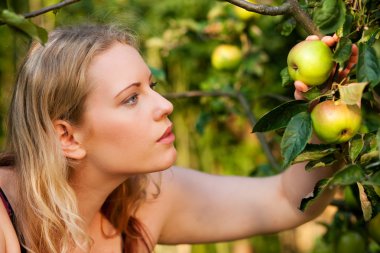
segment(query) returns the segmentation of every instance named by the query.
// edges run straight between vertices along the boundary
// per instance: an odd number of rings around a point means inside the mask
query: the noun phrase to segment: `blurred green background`
[[[271,150],[270,154],[264,152],[257,135],[251,133],[252,125],[242,104],[233,94],[241,94],[253,120],[283,102],[293,98],[293,87],[282,87],[280,72],[286,65],[287,52],[297,42],[305,38],[306,34],[300,29],[291,30],[294,25],[286,16],[267,16],[255,15],[249,18],[242,18],[232,5],[220,1],[192,0],[162,0],[158,1],[138,0],[83,0],[77,3],[32,19],[33,22],[50,31],[57,26],[74,24],[84,22],[115,22],[130,27],[138,35],[141,51],[159,83],[158,90],[174,103],[175,110],[171,117],[174,122],[174,130],[177,137],[176,144],[178,151],[178,165],[189,167],[210,173],[228,175],[261,176],[272,175],[279,172],[274,163],[268,160],[280,161],[279,150],[280,136],[270,133],[265,135],[266,145]],[[157,246],[157,252],[196,253],[311,252],[316,237],[322,233],[323,227],[313,222],[295,230],[287,231],[275,235],[259,236],[236,242],[201,245]],[[30,39],[2,24],[0,28],[0,118],[1,122],[0,135],[0,145],[4,144],[5,117],[17,66],[29,45]],[[234,70],[218,70],[212,67],[210,58],[213,51],[219,44],[230,44],[238,46],[243,51],[243,62]],[[51,0],[18,0],[18,13],[24,13],[57,3]],[[189,97],[189,91],[200,91],[199,96]],[[330,217],[332,212],[329,208],[321,219]],[[274,1],[262,1],[269,4],[279,4]],[[228,95],[219,96],[214,91]]]

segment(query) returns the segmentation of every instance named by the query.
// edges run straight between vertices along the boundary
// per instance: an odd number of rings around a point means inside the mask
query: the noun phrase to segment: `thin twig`
[[[38,16],[51,11],[59,9],[66,6],[80,1],[81,0],[63,0],[62,2],[49,6],[43,8],[38,10],[23,14],[24,17],[26,18],[30,18]]]
[[[38,10],[23,14],[21,15],[25,18],[30,18],[38,16],[48,12],[56,10],[66,6],[80,1],[81,0],[63,0],[62,2],[49,6],[43,8]],[[7,24],[4,22],[0,21],[0,26]]]
[[[249,104],[247,100],[243,94],[235,91],[231,92],[223,91],[185,91],[187,92],[173,93],[169,93],[165,95],[166,98],[175,99],[181,98],[204,97],[228,97],[233,98],[238,100],[242,107],[252,127],[256,124],[257,120],[253,113],[251,112]],[[265,154],[269,162],[274,169],[278,170],[279,166],[271,151],[265,138],[264,134],[260,133],[256,133],[257,136]]]
[[[243,0],[224,0],[234,5],[238,6],[247,10],[248,11],[254,12],[265,15],[269,15],[273,16],[280,15],[289,14],[291,10],[291,6],[287,1],[282,4],[283,5],[277,6],[273,6],[261,4],[254,4],[254,3]]]
[[[255,133],[258,139],[269,162],[273,168],[277,171],[279,170],[279,166],[271,151],[264,134],[260,133]],[[247,100],[243,94],[239,92],[237,92],[236,96],[238,100],[242,106],[244,111],[250,122],[252,127],[256,124],[257,120],[254,114],[251,112],[249,104]]]

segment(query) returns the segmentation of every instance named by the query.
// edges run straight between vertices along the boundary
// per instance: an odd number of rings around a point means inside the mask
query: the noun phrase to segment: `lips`
[[[172,143],[175,139],[175,137],[172,131],[172,125],[170,125],[166,130],[162,136],[157,140],[157,142],[164,143]]]

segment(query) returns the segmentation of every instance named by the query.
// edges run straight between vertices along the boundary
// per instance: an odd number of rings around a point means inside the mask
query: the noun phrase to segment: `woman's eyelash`
[[[122,103],[128,105],[133,105],[137,104],[139,95],[140,94],[136,93],[134,94],[123,101]],[[156,87],[158,83],[156,82],[151,82],[149,86],[150,86],[151,89],[155,89],[155,87]]]
[[[123,101],[123,104],[129,105],[133,105],[137,103],[138,98],[138,94],[136,94],[138,93],[134,94],[126,99],[126,100]]]
[[[150,86],[153,90],[158,84],[158,82],[151,82],[150,85]]]

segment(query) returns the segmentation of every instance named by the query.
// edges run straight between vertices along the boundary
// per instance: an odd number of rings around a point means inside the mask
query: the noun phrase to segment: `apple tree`
[[[145,53],[151,60],[152,69],[156,77],[164,82],[168,81],[178,83],[166,96],[173,99],[195,97],[205,107],[199,111],[195,129],[202,133],[215,115],[226,124],[235,135],[244,138],[230,122],[236,114],[243,114],[257,137],[266,158],[264,164],[251,173],[257,176],[277,173],[294,163],[307,162],[305,170],[316,170],[320,167],[338,164],[340,168],[332,177],[319,181],[313,192],[300,203],[300,209],[304,210],[328,187],[340,187],[345,195],[333,201],[338,210],[331,224],[325,224],[327,232],[318,244],[318,249],[326,248],[332,252],[376,252],[380,247],[380,152],[380,61],[380,9],[378,0],[296,0],[272,1],[268,0],[246,1],[242,0],[210,1],[199,1],[199,7],[187,8],[191,1],[163,1],[156,5],[150,1],[129,0],[128,4],[121,1],[90,1],[66,0],[29,13],[26,0],[0,2],[0,23],[14,30],[42,42],[46,41],[47,31],[29,19],[64,7],[57,15],[57,23],[62,23],[62,18],[73,18],[73,12],[65,12],[66,6],[76,2],[85,2],[93,12],[94,4],[106,9],[116,5],[121,11],[152,15],[148,19],[153,32],[146,32],[144,20],[140,20],[142,34],[148,39],[143,48]],[[322,42],[310,50],[297,44],[311,33],[320,36],[337,34],[339,42],[328,49]],[[302,93],[303,99],[293,99],[294,80],[301,80],[308,85],[307,90]],[[266,100],[266,107],[257,105],[254,112],[251,105],[258,95],[274,98],[282,103],[275,104]],[[162,29],[163,18],[168,19],[172,16],[177,5],[187,10],[181,12],[181,18],[168,24],[169,28]],[[225,151],[227,142],[234,142],[219,132],[221,126],[216,124],[219,144]],[[228,149],[228,156],[246,156],[243,149]],[[192,56],[192,61],[175,62],[172,56],[175,52],[180,60]],[[257,111],[263,112],[268,107],[273,107],[257,120]],[[277,60],[277,64],[269,63],[268,57]],[[296,46],[292,53],[283,49]],[[312,65],[313,57],[317,64],[323,62],[322,66]],[[282,85],[260,85],[276,83],[279,79]],[[352,55],[356,55],[357,59],[353,67]],[[201,16],[207,8],[207,17]],[[280,29],[273,29],[274,22]],[[221,161],[227,155],[219,155]],[[194,16],[190,19],[186,13]],[[185,73],[184,68],[191,70]],[[323,78],[318,77],[321,71]],[[192,75],[185,80],[180,79]]]
[[[331,48],[332,55],[315,48],[310,50],[304,45],[297,45],[290,52],[288,58],[289,67],[282,70],[283,85],[291,85],[295,79],[310,83],[309,89],[303,94],[305,100],[296,100],[285,102],[267,113],[254,125],[253,132],[281,131],[281,152],[283,159],[282,168],[294,163],[307,162],[305,170],[316,170],[320,167],[340,163],[340,169],[330,178],[324,179],[319,182],[310,196],[305,197],[300,205],[301,210],[306,209],[326,188],[338,186],[344,188],[345,199],[332,203],[340,207],[332,224],[326,224],[328,229],[324,239],[338,252],[368,252],[375,249],[374,242],[379,243],[378,236],[380,228],[374,229],[374,223],[379,224],[380,200],[380,155],[379,151],[380,141],[380,121],[379,112],[380,72],[379,58],[374,48],[379,46],[380,29],[379,24],[380,10],[377,1],[354,1],[326,0],[301,3],[300,7],[310,18],[306,29],[321,36],[337,34],[339,42]],[[264,13],[265,7],[237,1],[229,1],[245,8]],[[292,9],[294,5],[294,1],[286,1],[282,7]],[[323,66],[308,67],[313,64],[314,57],[318,62],[325,62]],[[297,20],[291,28],[301,25],[299,17],[294,16],[290,19]],[[353,55],[358,58],[353,67],[350,59]],[[334,65],[330,66],[325,60],[331,56]],[[313,135],[317,136],[320,142],[310,141]],[[320,32],[315,32],[314,24]],[[322,68],[327,67],[332,71],[327,71]],[[323,80],[317,80],[320,76]]]
[[[188,21],[178,25],[176,31],[166,38],[162,38],[161,45],[186,44],[186,39],[192,35],[212,40],[215,49],[223,43],[225,51],[216,56],[212,51],[213,58],[211,63],[216,71],[210,71],[208,78],[201,83],[200,90],[166,94],[171,98],[198,97],[227,97],[237,100],[258,137],[268,159],[268,163],[275,173],[295,163],[306,162],[306,170],[317,170],[321,167],[334,165],[340,168],[332,177],[321,180],[310,195],[305,197],[300,204],[300,209],[304,210],[327,189],[331,187],[341,187],[344,196],[332,202],[338,209],[332,224],[324,224],[328,230],[318,246],[328,248],[333,252],[348,252],[347,248],[359,252],[375,252],[379,250],[377,230],[373,228],[378,219],[380,210],[380,155],[379,151],[380,137],[379,97],[380,89],[379,41],[380,33],[379,21],[380,9],[376,0],[359,1],[325,0],[305,1],[287,0],[275,6],[240,0],[227,0],[231,5],[216,4],[209,12],[207,24]],[[299,41],[293,40],[294,52],[278,53],[278,57],[288,61],[281,70],[273,69],[272,75],[281,76],[283,89],[294,91],[294,80],[300,80],[309,85],[302,94],[303,100],[287,99],[267,112],[258,121],[249,106],[254,97],[251,87],[260,85],[252,81],[252,76],[261,76],[259,63],[267,59],[255,50],[255,43],[264,43],[266,47],[276,47],[276,41],[260,41],[260,32],[254,27],[246,24],[257,22],[258,17],[265,16],[265,20],[270,16],[281,16],[281,31],[274,31],[289,38],[282,43],[290,42],[294,31],[303,34],[303,40],[308,35],[314,34],[321,38],[325,35],[335,36],[339,38],[337,43],[328,48],[322,43],[311,49],[297,45]],[[222,114],[223,110],[216,101],[222,101],[222,108],[230,108],[228,102],[214,99],[208,102],[209,107],[201,111],[197,126],[201,131],[210,118],[210,111],[214,110]],[[271,138],[279,141],[280,166],[274,154],[277,150],[267,142],[266,134],[272,134]],[[274,87],[267,87],[273,95],[281,99],[284,92]],[[269,173],[263,168],[255,171],[255,176]],[[242,52],[231,49],[238,44]],[[241,20],[231,19],[231,14]],[[350,242],[358,247],[347,246]],[[267,71],[265,78],[271,78]],[[313,65],[314,61],[323,65]],[[237,59],[241,60],[240,65],[236,63]],[[263,30],[269,34],[273,31]]]

